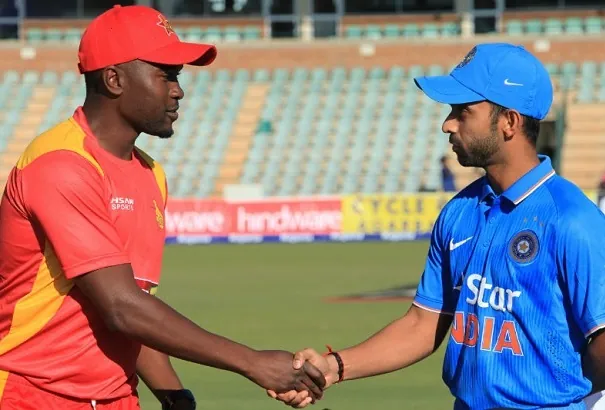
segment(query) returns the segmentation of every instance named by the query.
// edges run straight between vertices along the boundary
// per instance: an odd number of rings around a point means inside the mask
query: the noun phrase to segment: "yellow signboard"
[[[453,193],[424,193],[422,194],[383,194],[369,195],[359,194],[344,196],[342,200],[342,225],[343,233],[377,234],[384,233],[406,233],[429,234],[443,206],[453,197]],[[585,190],[584,193],[595,203],[597,198],[596,192],[592,190]]]
[[[343,233],[356,233],[373,234],[393,232],[399,232],[430,233],[437,217],[442,208],[452,197],[453,193],[425,193],[423,194],[387,194],[365,195],[361,194],[345,196],[342,201],[342,212],[343,220],[342,225]]]
[[[583,190],[584,194],[595,203],[597,203],[598,195],[597,191],[595,190]]]

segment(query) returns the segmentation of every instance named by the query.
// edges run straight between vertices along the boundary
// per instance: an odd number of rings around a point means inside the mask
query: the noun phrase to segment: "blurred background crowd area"
[[[593,195],[604,189],[605,122],[601,122],[605,109],[605,3],[595,0],[125,0],[120,5],[141,4],[160,9],[183,40],[218,44],[219,56],[214,65],[203,69],[187,69],[180,78],[186,95],[174,138],[170,141],[141,137],[138,144],[166,166],[172,196],[192,198],[222,197],[230,191],[249,196],[306,196],[372,193],[457,191],[481,174],[479,170],[460,168],[440,127],[450,108],[433,103],[414,88],[413,76],[447,73],[477,42],[502,41],[523,44],[544,62],[551,74],[556,94],[551,113],[543,123],[538,149],[552,158],[557,171]],[[33,137],[69,115],[84,100],[83,78],[76,72],[77,45],[89,20],[114,5],[118,0],[6,0],[1,4],[0,81],[0,182],[2,186],[19,153]]]

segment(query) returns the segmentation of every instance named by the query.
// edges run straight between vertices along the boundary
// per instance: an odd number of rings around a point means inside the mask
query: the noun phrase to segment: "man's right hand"
[[[292,365],[295,369],[299,369],[304,366],[311,364],[322,372],[325,378],[326,383],[324,387],[324,391],[338,380],[338,366],[335,359],[331,356],[326,357],[321,355],[313,349],[307,348],[295,354]],[[281,393],[268,389],[267,392],[269,396],[290,406],[296,408],[303,408],[315,401],[306,391],[299,391],[293,390]]]
[[[247,376],[251,381],[268,390],[279,393],[283,393],[291,391],[301,392],[305,392],[305,397],[309,397],[314,401],[320,399],[323,395],[323,390],[326,384],[326,380],[322,372],[311,363],[306,362],[299,357],[298,359],[291,353],[283,351],[272,350],[258,351],[258,357],[255,361],[254,365]],[[300,365],[293,367],[293,361],[300,360]]]

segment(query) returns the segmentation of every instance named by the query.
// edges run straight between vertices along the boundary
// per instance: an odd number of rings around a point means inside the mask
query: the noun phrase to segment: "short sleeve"
[[[424,271],[421,277],[413,303],[420,308],[438,313],[453,314],[455,306],[451,276],[448,264],[445,261],[445,230],[444,226],[445,214],[445,207],[438,217],[432,232],[428,254],[425,265]]]
[[[165,192],[164,205],[164,211],[166,210],[168,202],[169,197],[168,192],[168,182],[166,176],[165,178],[164,184],[165,188]]]
[[[557,239],[557,258],[558,268],[563,278],[563,291],[569,299],[571,307],[571,312],[576,323],[587,338],[601,328],[605,327],[605,246],[603,240],[603,235],[605,231],[605,217],[596,207],[592,210],[583,210],[577,209],[572,217],[560,224]]]
[[[95,270],[124,263],[129,263],[129,259],[119,236],[112,222],[106,201],[103,177],[90,162],[76,153],[68,151],[57,151],[40,156],[22,170],[22,187],[26,210],[37,223],[50,243],[66,277],[70,279]]]

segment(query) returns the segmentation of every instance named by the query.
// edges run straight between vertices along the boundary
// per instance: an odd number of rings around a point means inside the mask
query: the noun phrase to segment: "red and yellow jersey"
[[[130,263],[139,287],[153,294],[160,277],[164,238],[164,214],[167,192],[165,175],[160,165],[142,151],[136,149],[131,160],[122,160],[102,149],[90,130],[82,111],[79,107],[73,117],[37,137],[27,148],[10,174],[0,207],[0,390],[9,373],[17,374],[38,388],[75,398],[100,400],[124,397],[131,394],[137,384],[136,365],[140,345],[121,334],[109,331],[91,303],[72,282],[75,277],[108,266]]]

